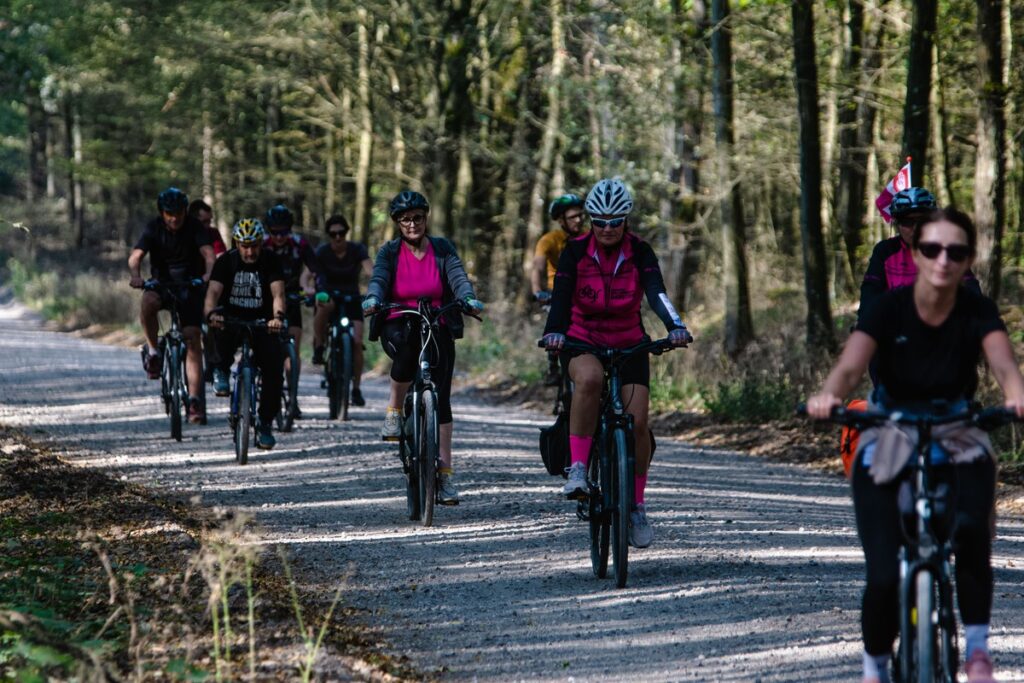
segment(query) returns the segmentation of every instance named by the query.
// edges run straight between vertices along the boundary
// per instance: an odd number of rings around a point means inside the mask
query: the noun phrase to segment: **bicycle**
[[[257,331],[264,331],[268,330],[266,320],[261,319],[252,321],[229,317],[225,317],[222,324],[225,329],[235,327],[243,331],[240,349],[240,358],[237,365],[232,372],[232,384],[230,397],[229,424],[233,437],[236,461],[240,465],[247,465],[250,434],[256,427],[256,418],[261,385],[261,373],[259,367],[254,361],[252,346],[252,334]]]
[[[417,372],[406,398],[405,419],[399,440],[399,454],[406,477],[406,496],[409,519],[428,527],[432,525],[435,504],[437,503],[440,435],[437,408],[437,391],[430,372],[436,365],[436,356],[430,353],[434,333],[438,330],[439,321],[445,313],[458,309],[468,316],[480,320],[458,300],[434,309],[428,298],[419,301],[416,309],[394,304],[383,305],[378,316],[393,310],[403,315],[419,317],[420,322],[420,353]]]
[[[155,279],[150,279],[143,283],[142,290],[156,292],[167,305],[170,316],[170,325],[166,332],[158,338],[158,349],[161,355],[162,366],[161,375],[161,398],[164,404],[165,412],[170,418],[170,436],[177,441],[182,441],[182,429],[183,415],[187,410],[192,398],[200,398],[189,396],[186,367],[187,350],[182,330],[178,306],[183,303],[189,289],[203,287],[203,280],[198,278],[187,282],[165,284]],[[144,360],[147,351],[143,348]]]
[[[354,344],[358,343],[354,334],[354,325],[345,313],[345,304],[362,301],[360,295],[331,290],[317,293],[316,302],[325,303],[330,300],[334,302],[335,307],[328,330],[327,351],[324,364],[324,378],[321,383],[321,387],[327,390],[330,419],[336,419],[340,416],[343,421],[349,421],[349,408],[351,385],[354,369]]]
[[[900,553],[900,644],[894,663],[895,680],[905,683],[956,683],[959,666],[956,620],[953,603],[953,581],[951,568],[953,528],[941,532],[935,527],[953,513],[948,488],[935,485],[933,464],[930,456],[933,442],[932,429],[937,426],[966,421],[988,432],[1018,419],[1013,411],[1001,407],[952,411],[948,402],[936,401],[926,410],[855,411],[839,407],[833,408],[829,421],[860,430],[892,423],[917,428],[918,438],[914,455],[907,464],[907,480],[912,488],[913,504],[901,517],[904,540]],[[806,406],[800,405],[797,414],[806,415]],[[909,533],[907,523],[914,524]]]
[[[295,338],[285,332],[282,338],[282,345],[286,360],[284,368],[284,381],[282,387],[282,405],[276,419],[278,430],[282,432],[290,432],[293,428],[297,413],[299,381],[300,372],[298,351],[296,347]],[[288,302],[297,302],[308,306],[312,306],[313,298],[290,292],[287,296]]]
[[[606,348],[566,339],[562,350],[592,354],[602,363],[605,373],[597,430],[594,441],[597,458],[592,451],[588,466],[589,494],[577,503],[577,518],[589,523],[591,564],[595,576],[602,579],[607,576],[609,558],[611,558],[617,588],[625,587],[628,576],[628,555],[630,514],[634,508],[635,450],[633,416],[625,412],[621,394],[620,365],[636,352],[660,355],[677,347],[665,339],[646,341],[625,349]]]

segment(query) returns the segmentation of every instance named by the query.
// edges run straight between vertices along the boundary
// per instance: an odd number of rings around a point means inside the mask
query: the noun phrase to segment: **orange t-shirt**
[[[538,240],[535,251],[535,256],[544,256],[546,261],[547,289],[552,291],[559,257],[567,242],[570,236],[562,228],[556,228],[545,234]]]

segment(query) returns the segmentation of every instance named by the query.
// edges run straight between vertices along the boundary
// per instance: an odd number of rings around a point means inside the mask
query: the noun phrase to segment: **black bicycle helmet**
[[[549,216],[552,220],[556,220],[566,212],[569,208],[585,206],[582,198],[575,194],[569,193],[560,196],[551,202],[549,206]]]
[[[895,194],[889,208],[891,216],[895,219],[899,219],[911,213],[931,211],[937,208],[936,198],[927,189],[919,187],[911,187],[900,191]]]
[[[159,193],[157,202],[158,210],[162,212],[174,213],[178,213],[186,210],[189,204],[188,196],[181,190],[175,187],[170,187]]]
[[[266,214],[264,223],[267,229],[273,230],[276,227],[292,228],[294,224],[294,215],[284,204],[278,204],[269,209]]]
[[[393,219],[400,213],[413,209],[422,209],[429,212],[429,204],[424,196],[416,191],[408,190],[403,190],[390,201],[389,206],[389,216]]]

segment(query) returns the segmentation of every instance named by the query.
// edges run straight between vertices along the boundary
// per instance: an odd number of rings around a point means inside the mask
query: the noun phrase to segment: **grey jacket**
[[[888,422],[885,426],[866,429],[861,433],[858,444],[858,454],[872,444],[876,444],[869,472],[876,484],[883,484],[893,480],[914,455],[918,441],[917,428]],[[932,430],[932,439],[948,453],[953,464],[966,464],[980,458],[994,456],[994,449],[986,432],[969,423],[962,422],[935,426]]]
[[[447,304],[457,299],[476,298],[476,294],[453,244],[445,238],[427,236],[433,248],[443,286],[442,305]],[[401,240],[397,238],[383,244],[376,257],[371,278],[367,290],[368,296],[373,296],[382,302],[388,301],[392,286],[392,281],[396,271]],[[445,314],[448,326],[454,338],[458,339],[463,336],[463,321],[461,313],[457,312]],[[380,329],[386,316],[376,314],[371,324],[368,337],[370,341],[376,341],[379,337]]]

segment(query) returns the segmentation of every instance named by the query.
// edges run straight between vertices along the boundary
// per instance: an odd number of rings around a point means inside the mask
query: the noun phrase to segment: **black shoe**
[[[365,400],[361,393],[360,389],[357,387],[353,387],[351,391],[350,402],[353,406],[362,407],[366,405]]]
[[[256,444],[257,447],[264,450],[268,450],[273,449],[276,444],[276,440],[272,432],[272,426],[270,422],[262,423],[257,427]]]
[[[315,347],[314,350],[312,362],[315,365],[324,365],[324,353],[325,349],[321,346],[322,347]]]
[[[188,412],[188,421],[193,424],[201,425],[206,424],[207,418],[205,408],[202,403],[198,398],[192,398],[189,403]]]
[[[545,375],[544,381],[544,386],[558,386],[561,381],[561,377],[560,373],[556,372],[550,372]]]
[[[303,415],[296,401],[292,417],[294,420],[298,420],[303,419]]]

